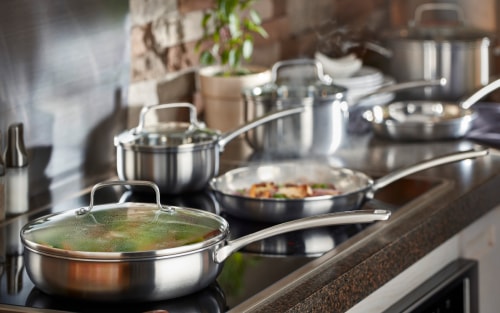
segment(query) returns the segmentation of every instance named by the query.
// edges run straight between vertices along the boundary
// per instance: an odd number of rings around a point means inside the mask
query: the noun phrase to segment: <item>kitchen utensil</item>
[[[488,150],[468,150],[447,155],[424,161],[408,167],[400,169],[375,180],[364,173],[346,168],[331,167],[326,164],[308,160],[261,164],[233,169],[211,180],[210,185],[219,201],[222,211],[234,216],[260,222],[277,223],[290,220],[327,213],[359,209],[364,202],[373,198],[376,191],[401,178],[420,171],[441,165],[466,159],[480,157],[488,154]],[[279,184],[303,182],[304,183],[332,183],[341,193],[337,195],[329,195],[308,197],[300,199],[266,198],[255,198],[242,195],[242,190],[248,189],[253,183],[272,182]]]
[[[365,226],[370,227],[364,224],[350,224],[346,225],[315,228],[296,231],[275,236],[251,243],[242,248],[242,252],[255,254],[270,257],[279,257],[283,258],[293,256],[318,257],[340,245],[344,241],[348,239],[348,234],[359,233]],[[231,226],[231,235],[237,238],[269,227],[275,225],[271,223],[266,223],[250,222],[246,219],[242,219],[226,214],[225,218]]]
[[[118,177],[122,180],[146,180],[155,182],[163,193],[174,194],[197,191],[205,188],[211,178],[219,173],[219,155],[230,141],[245,132],[257,126],[288,115],[302,112],[304,108],[289,108],[285,110],[271,112],[232,131],[221,134],[216,130],[203,127],[196,119],[196,109],[191,103],[172,103],[147,106],[141,110],[138,127],[123,132],[114,138],[117,156],[117,169]],[[160,109],[171,109],[173,108],[185,108],[189,109],[190,122],[171,122],[146,125],[145,118],[147,113]]]
[[[233,240],[228,240],[229,226],[226,220],[218,215],[196,209],[162,206],[160,202],[160,190],[154,183],[143,181],[115,181],[96,184],[91,190],[89,206],[41,217],[30,222],[21,229],[21,239],[25,248],[25,266],[28,274],[36,287],[49,294],[75,297],[81,299],[109,301],[153,301],[174,298],[189,294],[204,288],[213,282],[221,270],[224,262],[231,254],[252,242],[284,233],[308,228],[351,223],[364,223],[388,219],[391,212],[383,210],[335,213],[303,219],[267,228],[261,231]],[[156,196],[156,203],[129,203],[94,205],[94,193],[101,188],[116,185],[136,185],[152,187]]]
[[[488,83],[490,78],[495,50],[491,43],[496,35],[467,25],[462,8],[456,4],[448,3],[426,3],[417,7],[413,19],[406,28],[382,33],[382,42],[392,54],[389,60],[388,73],[398,81],[408,81],[422,79],[434,79],[442,77],[446,78],[449,83],[443,88],[430,87],[420,90],[412,90],[405,93],[405,98],[424,100],[456,101],[465,95]],[[444,11],[454,13],[456,20],[449,24],[423,23],[422,15],[431,12],[442,12]]]
[[[312,155],[330,155],[337,151],[346,141],[349,118],[349,105],[354,106],[346,101],[346,88],[332,84],[331,78],[323,74],[322,66],[319,62],[308,59],[299,59],[277,62],[272,68],[272,83],[244,90],[246,120],[251,120],[275,110],[297,107],[301,107],[305,110],[299,114],[270,122],[255,128],[245,133],[245,139],[254,150],[266,152],[277,155],[297,156]],[[441,84],[446,81],[441,79],[432,81],[420,81],[408,82],[382,87],[357,98],[356,101],[367,100],[378,94],[392,92],[410,88]],[[283,74],[288,68],[304,68],[304,71],[312,69],[316,76],[305,77],[299,81],[293,78],[283,78]],[[287,84],[287,80],[294,83]]]
[[[323,74],[323,68],[320,62],[309,59],[299,59],[278,62],[273,65],[271,83],[249,89],[243,91],[245,102],[245,120],[250,120],[268,113],[277,109],[295,107],[303,107],[305,111],[292,118],[286,118],[257,127],[245,133],[246,140],[254,150],[286,155],[296,155],[300,156],[309,154],[324,155],[332,154],[344,143],[348,120],[348,105],[346,101],[346,88],[331,84],[331,78]],[[301,69],[301,73],[312,70],[316,75],[307,77],[304,75],[296,78],[284,75],[290,69],[294,70]]]
[[[473,123],[477,118],[478,114],[470,108],[482,98],[496,89],[500,88],[500,78],[488,84],[458,103],[420,100],[416,101],[402,101],[396,102],[383,106],[375,106],[363,113],[363,117],[370,123],[375,134],[387,138],[397,140],[431,140],[454,139],[462,137],[472,128]]]

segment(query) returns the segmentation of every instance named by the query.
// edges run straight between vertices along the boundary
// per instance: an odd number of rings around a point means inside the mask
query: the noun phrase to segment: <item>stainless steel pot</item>
[[[376,95],[421,87],[436,85],[442,86],[446,84],[446,80],[442,78],[430,81],[424,80],[405,82],[380,88],[348,103],[347,98],[347,88],[332,84],[331,76],[324,75],[322,65],[317,61],[309,59],[298,59],[278,62],[272,67],[272,83],[244,90],[245,108],[245,120],[251,120],[275,110],[297,107],[301,107],[305,110],[299,114],[280,119],[255,128],[245,133],[246,140],[255,151],[262,151],[275,155],[297,156],[314,155],[330,155],[336,152],[346,142],[349,119],[349,110],[360,102]],[[300,71],[304,76],[279,74],[290,68]],[[313,75],[304,74],[308,69]]]
[[[296,107],[304,107],[304,112],[257,127],[245,134],[246,140],[254,150],[277,154],[296,155],[300,156],[309,154],[326,155],[334,153],[345,141],[349,112],[346,96],[347,88],[333,85],[330,77],[324,75],[322,66],[319,62],[309,59],[300,59],[277,62],[272,68],[272,83],[244,90],[243,94],[245,102],[245,117],[247,121],[266,114],[277,109]],[[284,79],[285,75],[279,75],[288,68],[301,69],[305,71],[313,69],[316,76],[302,76],[298,79],[293,76],[289,80]]]
[[[97,183],[91,191],[89,206],[46,216],[33,220],[21,229],[21,239],[25,248],[25,264],[28,275],[38,288],[49,294],[101,301],[154,301],[174,298],[189,294],[202,289],[213,283],[220,272],[224,262],[229,256],[249,243],[288,232],[315,227],[355,223],[364,223],[388,219],[391,212],[383,210],[348,212],[318,216],[273,226],[249,235],[232,240],[228,240],[229,228],[228,222],[219,215],[195,209],[161,206],[159,188],[151,182],[138,181]],[[132,184],[151,187],[155,191],[156,203],[130,203],[94,205],[94,193],[100,188],[117,184],[122,185]],[[143,239],[149,241],[153,237],[160,246],[144,246]],[[183,236],[184,244],[163,246],[180,240],[179,236]],[[142,230],[135,235],[131,234],[138,229]],[[113,247],[109,252],[103,247]]]
[[[486,95],[492,92],[500,87],[500,79],[498,79],[481,88],[474,93],[458,103],[420,100],[416,101],[399,101],[383,106],[375,106],[363,113],[363,117],[370,123],[375,134],[382,137],[397,140],[417,141],[432,140],[454,139],[462,137],[471,129],[478,115],[471,107]]]
[[[239,168],[229,171],[211,181],[210,186],[214,191],[223,211],[234,216],[260,222],[276,223],[326,213],[359,209],[364,202],[373,198],[375,192],[402,177],[436,166],[471,158],[481,157],[488,154],[488,150],[469,150],[439,157],[429,160],[401,169],[375,180],[364,173],[344,168],[331,167],[323,163],[309,161],[298,161],[262,164]],[[340,195],[330,195],[309,197],[300,199],[266,198],[255,198],[242,195],[241,190],[249,189],[252,184],[271,181],[278,184],[304,182],[333,184],[340,191]]]
[[[383,35],[383,42],[391,53],[389,64],[388,73],[398,81],[425,79],[429,80],[444,77],[449,81],[446,87],[431,87],[419,90],[412,90],[404,93],[405,97],[412,99],[456,101],[465,95],[488,83],[491,75],[494,52],[494,47],[492,47],[493,34],[467,26],[462,10],[459,6],[449,3],[426,3],[416,8],[414,19],[407,28],[388,32]],[[442,11],[445,10],[455,12],[458,26],[447,26],[425,25],[422,21],[422,14],[431,11]]]
[[[172,103],[147,106],[141,110],[138,127],[120,133],[114,140],[117,156],[117,169],[118,177],[122,180],[145,180],[155,182],[160,188],[163,193],[174,194],[186,192],[198,191],[205,188],[211,178],[218,174],[219,168],[219,155],[227,144],[236,137],[253,128],[273,120],[302,112],[304,108],[291,108],[284,110],[271,112],[240,127],[233,131],[222,134],[218,131],[206,128],[196,120],[196,108],[190,103]],[[160,109],[171,109],[174,108],[188,108],[190,113],[190,122],[171,122],[146,125],[145,118],[147,113]]]

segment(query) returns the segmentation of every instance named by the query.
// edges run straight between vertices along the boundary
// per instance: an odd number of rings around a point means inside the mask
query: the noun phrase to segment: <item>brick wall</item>
[[[148,104],[163,102],[182,101],[196,102],[193,97],[196,93],[196,70],[199,65],[197,54],[194,50],[195,43],[202,35],[200,24],[204,10],[212,6],[214,1],[194,0],[130,0],[131,24],[131,85],[129,95],[129,101],[132,108]],[[261,15],[264,27],[269,34],[269,38],[256,37],[255,48],[251,63],[269,66],[280,60],[302,57],[312,57],[317,48],[317,37],[316,32],[325,21],[336,19],[346,23],[355,17],[357,22],[366,20],[380,7],[386,5],[383,0],[358,1],[338,0],[317,0],[313,1],[295,0],[260,0],[256,2],[255,8]],[[135,117],[130,121],[133,125]]]
[[[196,93],[196,70],[198,66],[198,56],[194,50],[195,41],[203,35],[200,23],[204,11],[213,5],[214,0],[130,0],[131,26],[131,86],[129,94],[129,102],[132,107],[161,102],[183,101],[196,102],[193,97]],[[255,7],[263,19],[263,25],[269,34],[269,38],[265,39],[257,37],[252,63],[268,66],[280,60],[301,57],[312,57],[318,45],[317,32],[325,22],[334,20],[340,25],[370,26],[375,29],[405,25],[414,7],[424,0],[365,0],[361,1],[343,0],[257,0]],[[479,0],[492,6],[496,0]]]

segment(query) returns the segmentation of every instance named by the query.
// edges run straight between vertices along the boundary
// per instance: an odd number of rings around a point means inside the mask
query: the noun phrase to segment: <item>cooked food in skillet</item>
[[[250,188],[238,191],[240,195],[256,198],[292,199],[300,199],[310,197],[326,195],[337,195],[341,193],[333,184],[329,183],[288,183],[262,182],[251,184]]]

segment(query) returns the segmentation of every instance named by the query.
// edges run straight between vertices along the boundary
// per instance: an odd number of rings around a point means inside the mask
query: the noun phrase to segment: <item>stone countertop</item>
[[[492,148],[488,156],[473,160],[468,160],[436,167],[413,174],[415,177],[442,180],[442,185],[430,191],[435,195],[423,195],[430,200],[411,204],[409,208],[398,209],[388,221],[378,223],[365,232],[317,258],[237,307],[238,312],[303,312],[307,311],[330,312],[344,312],[376,290],[500,203],[500,194],[497,189],[500,184],[500,153]],[[369,173],[376,173],[383,175],[397,169],[417,163],[423,160],[458,151],[467,150],[477,146],[475,142],[464,139],[438,142],[404,143],[379,139],[370,135],[352,135],[348,144],[333,156],[325,157],[327,162]],[[221,172],[251,162],[269,161],[266,157],[256,154],[239,138],[227,146],[221,157]]]

